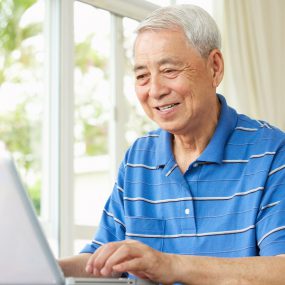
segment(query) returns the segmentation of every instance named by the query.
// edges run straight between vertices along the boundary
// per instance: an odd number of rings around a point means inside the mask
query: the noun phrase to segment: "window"
[[[112,188],[110,168],[109,134],[110,130],[111,108],[110,52],[111,16],[109,12],[80,2],[74,2],[74,41],[75,45],[74,52],[75,64],[74,68],[75,116],[74,135],[75,139],[74,146],[74,223],[79,226],[77,233],[82,232],[82,226],[95,230],[95,226],[99,224],[100,217],[105,202]],[[75,252],[78,252],[86,241],[75,240]]]
[[[13,1],[1,1],[0,6],[1,13],[0,18],[0,99],[1,103],[0,108],[0,138],[8,150],[13,154],[15,161],[35,207],[37,214],[41,216],[42,210],[41,204],[43,182],[42,178],[43,172],[42,156],[43,144],[43,132],[41,131],[44,124],[44,103],[45,99],[44,84],[44,63],[45,55],[43,29],[44,19],[44,1]]]

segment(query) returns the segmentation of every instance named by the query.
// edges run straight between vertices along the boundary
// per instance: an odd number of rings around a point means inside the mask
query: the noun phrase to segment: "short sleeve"
[[[257,241],[261,256],[271,256],[285,253],[285,148],[283,145],[275,155],[267,179],[257,219],[256,228]]]

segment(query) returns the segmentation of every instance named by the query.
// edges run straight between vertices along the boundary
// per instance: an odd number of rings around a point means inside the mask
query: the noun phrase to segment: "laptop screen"
[[[53,256],[47,243],[31,204],[22,185],[13,163],[8,154],[1,152],[0,161],[0,253],[0,266],[1,270],[0,279],[0,284],[63,284],[63,276]]]

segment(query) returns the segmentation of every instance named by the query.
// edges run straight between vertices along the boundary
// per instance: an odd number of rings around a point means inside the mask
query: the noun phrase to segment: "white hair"
[[[182,4],[180,5],[175,5],[159,8],[154,11],[140,23],[136,30],[137,34],[138,34],[146,30],[172,29],[181,29],[184,33],[190,44],[199,52],[202,57],[207,57],[214,48],[221,49],[221,36],[216,23],[212,17],[203,9],[197,6],[188,4]]]

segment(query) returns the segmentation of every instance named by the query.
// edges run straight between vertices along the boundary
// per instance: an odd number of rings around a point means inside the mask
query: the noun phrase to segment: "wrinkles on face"
[[[215,91],[212,86],[211,72],[208,64],[208,60],[204,58],[193,48],[188,43],[183,33],[175,31],[165,31],[146,31],[139,35],[136,42],[135,51],[135,64],[134,68],[136,80],[136,94],[146,114],[162,128],[174,134],[188,133],[198,129],[209,119],[209,113],[214,103],[215,96]]]

